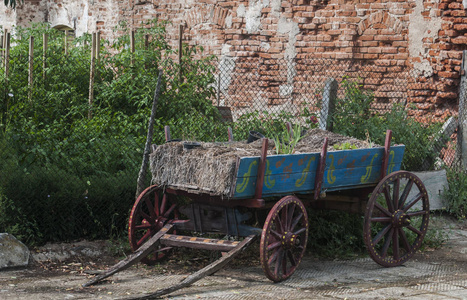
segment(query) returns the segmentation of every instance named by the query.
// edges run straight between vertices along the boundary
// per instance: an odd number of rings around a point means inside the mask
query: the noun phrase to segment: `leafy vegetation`
[[[443,197],[446,202],[446,210],[457,218],[461,220],[465,220],[467,215],[467,174],[464,172],[459,172],[453,169],[447,169],[448,188],[443,191]]]
[[[341,134],[364,140],[370,137],[372,142],[380,145],[384,145],[386,130],[391,129],[393,133],[392,144],[404,144],[406,147],[402,164],[402,168],[406,170],[415,171],[421,170],[424,161],[433,162],[438,153],[432,150],[432,143],[442,124],[435,124],[425,125],[418,122],[408,116],[407,109],[401,105],[393,105],[390,111],[382,114],[371,108],[375,101],[372,91],[364,89],[358,82],[345,77],[341,84],[344,89],[344,97],[337,99],[335,115],[333,115],[334,131]]]
[[[116,29],[124,34],[106,47],[101,48],[101,58],[96,65],[94,98],[91,105],[88,100],[91,35],[85,35],[75,39],[66,56],[63,52],[64,35],[44,24],[36,24],[29,28],[17,28],[10,57],[10,72],[7,79],[3,67],[0,71],[0,96],[3,100],[0,109],[0,214],[0,230],[13,233],[30,245],[51,241],[68,240],[82,237],[93,238],[104,238],[116,232],[123,232],[130,209],[134,201],[135,187],[146,135],[146,129],[159,69],[163,69],[162,90],[156,117],[154,144],[164,142],[163,125],[171,125],[175,128],[190,128],[189,133],[200,140],[227,139],[226,127],[210,100],[213,95],[213,57],[198,59],[193,58],[201,49],[184,47],[181,65],[170,58],[175,52],[165,40],[165,22],[152,22],[136,34],[137,50],[132,54],[129,48],[128,30],[124,23]],[[28,36],[34,36],[34,83],[28,87]],[[42,33],[50,36],[44,65],[42,61]],[[150,35],[149,46],[144,47],[145,34]],[[174,135],[183,133],[174,129]]]

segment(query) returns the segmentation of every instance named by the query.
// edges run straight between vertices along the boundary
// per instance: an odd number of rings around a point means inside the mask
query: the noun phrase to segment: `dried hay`
[[[182,142],[172,142],[159,146],[150,156],[152,183],[162,186],[170,186],[182,190],[196,191],[218,195],[229,195],[235,178],[236,167],[239,157],[260,156],[262,143],[261,139],[249,144],[245,142],[219,143],[201,143],[201,147],[190,149],[185,149]],[[324,138],[328,136],[328,151],[335,151],[332,145],[348,143],[359,148],[368,148],[370,143],[319,129],[314,129],[307,132],[294,149],[296,154],[301,153],[320,152],[324,142]],[[275,155],[274,143],[270,141],[268,149],[268,155]]]

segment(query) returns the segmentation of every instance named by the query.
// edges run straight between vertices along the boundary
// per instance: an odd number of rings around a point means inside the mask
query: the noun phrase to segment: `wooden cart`
[[[134,204],[129,221],[129,239],[133,251],[138,251],[145,243],[152,245],[150,250],[146,249],[142,261],[149,264],[157,262],[167,255],[172,247],[188,247],[224,251],[237,251],[240,247],[249,243],[255,235],[260,237],[260,261],[265,274],[271,280],[275,282],[284,280],[291,276],[299,265],[308,241],[309,225],[306,207],[343,210],[364,215],[364,240],[370,256],[377,263],[386,267],[397,266],[409,260],[420,247],[427,230],[429,215],[429,205],[427,192],[421,180],[411,172],[400,171],[405,145],[390,146],[391,131],[387,131],[385,147],[327,152],[328,142],[326,137],[321,153],[313,153],[267,156],[268,140],[263,138],[261,157],[243,157],[238,160],[233,188],[231,195],[219,195],[169,187],[151,186],[142,192]],[[203,238],[202,233],[214,233],[245,238],[244,242]]]

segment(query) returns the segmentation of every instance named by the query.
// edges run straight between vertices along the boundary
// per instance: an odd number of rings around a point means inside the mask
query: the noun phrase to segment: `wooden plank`
[[[239,243],[238,241],[234,241],[213,239],[200,238],[188,236],[175,235],[169,234],[165,234],[161,239],[161,244],[168,246],[184,247],[196,249],[201,249],[227,252],[235,248]]]
[[[379,148],[333,151],[327,154],[323,188],[330,190],[336,190],[342,187],[365,185],[378,182],[381,170],[384,148]],[[314,190],[315,184],[316,170],[320,157],[320,153],[309,153],[305,154],[281,155],[272,155],[267,157],[265,174],[262,193],[263,197],[298,192],[310,192]],[[240,158],[235,185],[235,190],[232,198],[238,199],[254,197],[259,157]],[[391,147],[386,174],[399,170],[402,162],[405,145]]]
[[[183,288],[189,286],[195,282],[205,277],[213,274],[225,266],[234,258],[245,248],[251,244],[254,240],[256,236],[249,236],[241,242],[233,249],[216,261],[210,264],[204,268],[193,274],[189,276],[179,283],[173,286],[157,291],[156,292],[142,297],[129,298],[134,300],[153,299],[157,298],[163,295],[166,295]]]
[[[173,230],[173,225],[167,224],[158,232],[152,237],[148,240],[136,251],[125,259],[113,266],[91,280],[81,286],[86,287],[92,285],[116,273],[126,269],[140,261],[145,257],[152,251],[160,244],[160,240],[163,235],[169,233]]]

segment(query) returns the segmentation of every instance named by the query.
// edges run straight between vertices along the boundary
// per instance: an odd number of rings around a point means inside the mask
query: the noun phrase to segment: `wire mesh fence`
[[[428,170],[445,166],[459,168],[462,164],[462,151],[458,148],[457,99],[442,101],[436,96],[439,91],[451,90],[463,97],[464,90],[456,83],[450,85],[422,76],[407,66],[392,65],[377,61],[315,59],[269,59],[258,57],[244,57],[194,58],[195,51],[186,46],[180,61],[167,49],[149,50],[147,41],[133,52],[123,45],[117,53],[104,50],[91,69],[91,38],[86,36],[73,42],[77,45],[65,55],[63,42],[55,40],[45,50],[37,38],[33,52],[29,52],[25,42],[17,41],[8,58],[9,70],[6,74],[6,56],[3,51],[1,77],[4,88],[2,92],[2,173],[0,185],[1,207],[0,230],[7,230],[29,243],[82,238],[100,238],[122,234],[135,196],[137,178],[143,156],[147,127],[159,70],[163,71],[162,90],[158,100],[152,143],[159,144],[166,142],[164,126],[170,126],[172,139],[211,141],[228,141],[228,128],[233,129],[234,140],[246,140],[250,131],[257,131],[268,137],[283,129],[285,122],[290,122],[304,130],[318,127],[365,140],[371,144],[383,145],[385,129],[393,129],[393,143],[407,145],[402,168],[413,171]],[[145,185],[149,184],[151,176],[148,172]]]

